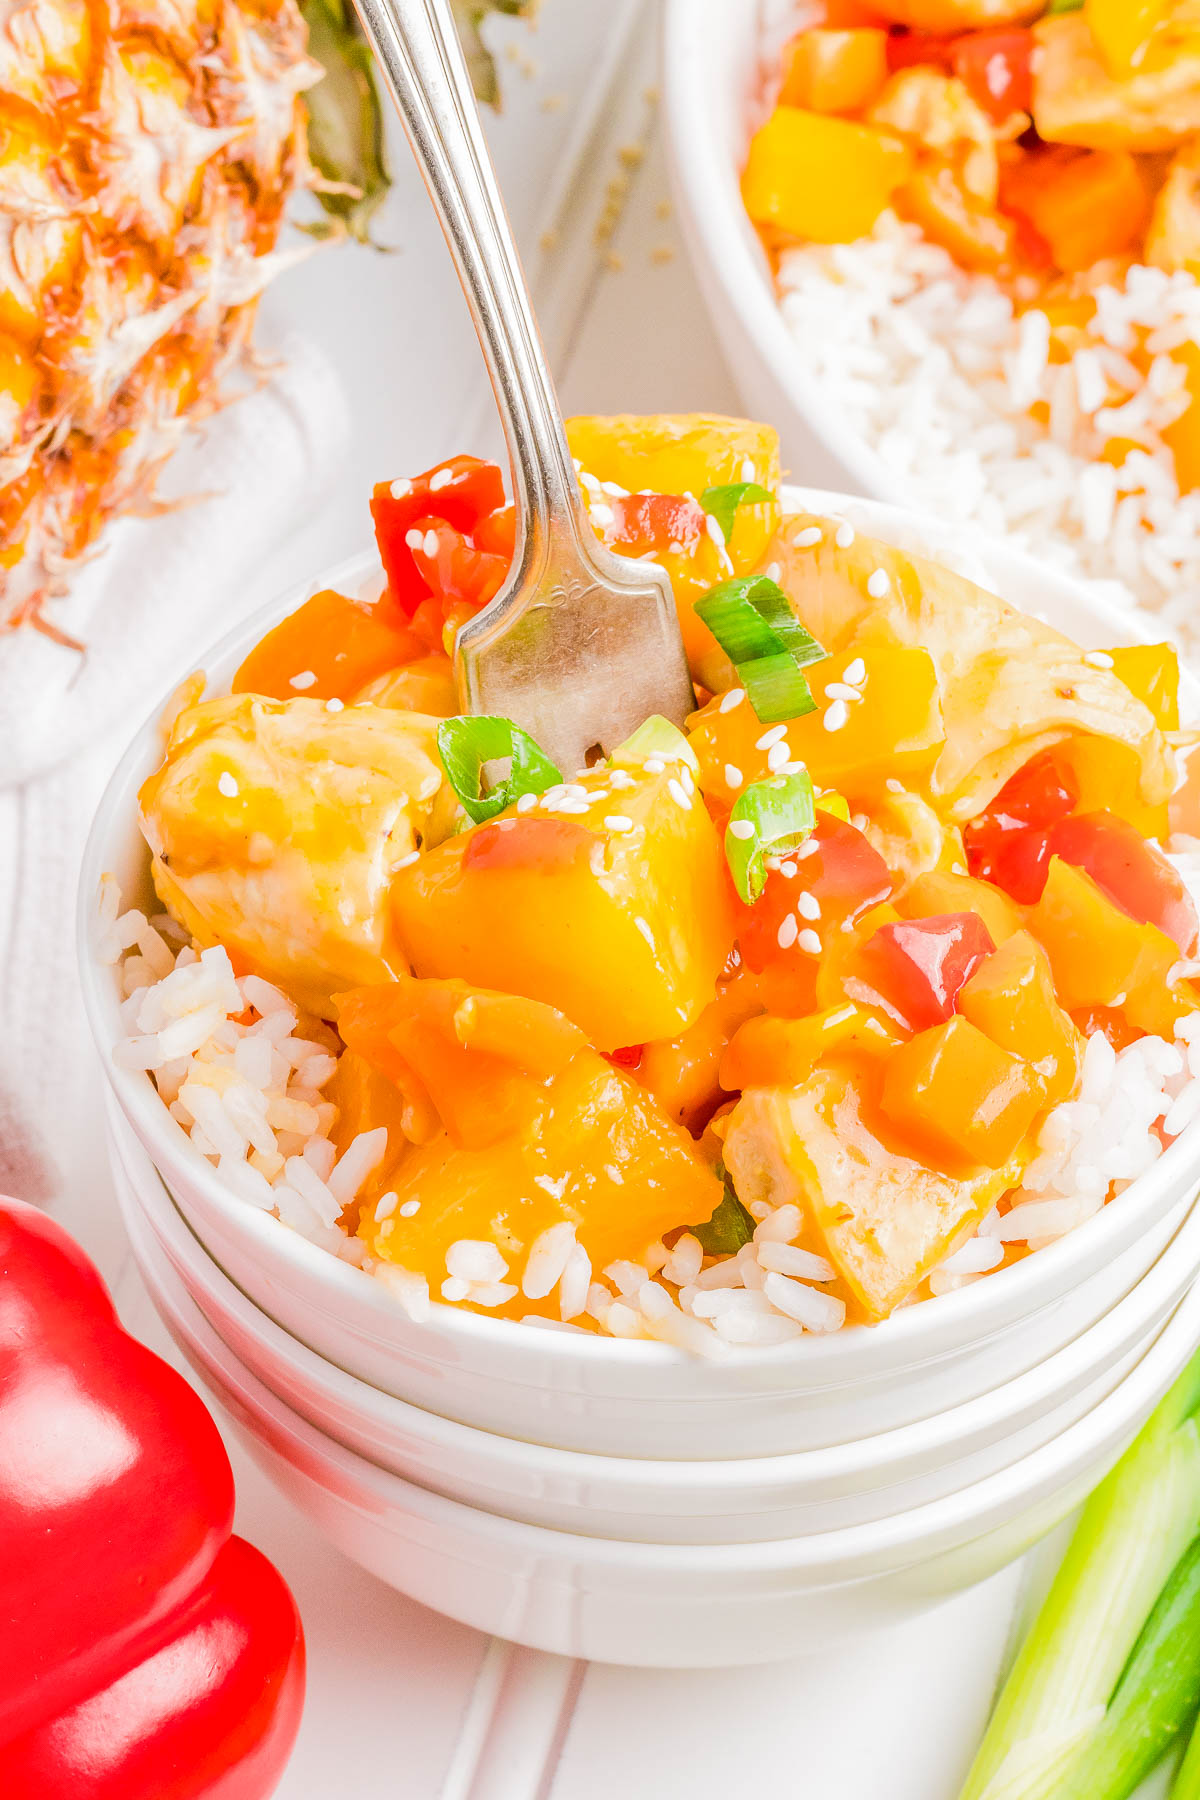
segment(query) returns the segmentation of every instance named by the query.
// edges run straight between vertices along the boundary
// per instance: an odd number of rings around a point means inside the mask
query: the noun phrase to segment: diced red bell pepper
[[[996,947],[980,915],[968,912],[884,925],[862,946],[863,965],[878,992],[914,1031],[923,1031],[952,1017],[958,992]]]
[[[949,46],[950,66],[983,111],[997,123],[1003,123],[1015,112],[1030,113],[1032,105],[1032,56],[1034,45],[1033,32],[1026,27],[969,32],[953,40]]]
[[[1197,943],[1197,915],[1195,905],[1178,871],[1129,822],[1105,810],[1068,818],[1055,826],[1049,836],[1049,852],[1085,870],[1117,905],[1139,922],[1152,924],[1177,943],[1183,955],[1192,955]]]
[[[910,67],[929,66],[949,71],[952,39],[935,35],[916,29],[900,26],[892,29],[888,36],[886,50],[889,71],[893,73]]]
[[[1035,756],[1012,776],[984,812],[966,826],[964,836],[969,868],[973,876],[993,882],[1024,904],[1033,904],[1040,896],[1049,862],[1048,830],[1074,810],[1080,794],[1073,774],[1052,749]]]
[[[685,553],[694,549],[707,532],[707,517],[697,500],[685,496],[650,493],[635,493],[614,497],[610,502],[615,521],[605,534],[607,543],[622,553],[634,557],[676,549]]]
[[[465,534],[442,520],[430,517],[417,521],[410,530],[410,547],[417,572],[431,594],[451,605],[459,603],[476,612],[489,603],[502,586],[511,565],[511,555],[494,554],[478,549]]]
[[[643,1060],[645,1047],[641,1045],[633,1045],[619,1048],[607,1054],[606,1059],[617,1067],[633,1070],[639,1068]]]
[[[484,517],[504,506],[503,478],[498,465],[474,457],[456,456],[413,478],[377,483],[370,502],[377,542],[392,599],[405,618],[410,618],[418,605],[433,592],[418,569],[408,534],[419,521],[440,520],[469,536]]]
[[[895,885],[883,859],[860,830],[833,815],[818,811],[816,829],[799,851],[783,858],[796,872],[789,877],[781,869],[769,870],[763,892],[751,907],[737,900],[737,937],[744,963],[759,974],[771,965],[808,954],[797,942],[804,927],[814,928],[818,937],[851,921],[888,897]],[[803,892],[815,898],[820,913],[811,921],[796,910]],[[796,923],[795,933],[784,922],[790,916]]]
[[[232,691],[254,693],[278,699],[310,698],[352,700],[371,680],[421,655],[425,647],[409,628],[399,623],[392,608],[350,598],[330,589],[317,593],[265,635],[247,656],[233,678]]]
[[[62,1229],[29,1205],[0,1199],[0,1794],[18,1800],[264,1800],[277,1784],[298,1728],[303,1692],[303,1638],[292,1598],[277,1572],[231,1535],[233,1489],[229,1463],[216,1428],[198,1397],[175,1371],[123,1332],[96,1271]]]

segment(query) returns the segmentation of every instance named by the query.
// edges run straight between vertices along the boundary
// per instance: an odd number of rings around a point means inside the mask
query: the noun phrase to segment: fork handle
[[[398,108],[455,261],[487,363],[505,433],[516,492],[519,533],[514,573],[528,570],[549,539],[565,526],[586,563],[586,516],[555,393],[517,251],[483,134],[462,51],[446,0],[352,0]]]

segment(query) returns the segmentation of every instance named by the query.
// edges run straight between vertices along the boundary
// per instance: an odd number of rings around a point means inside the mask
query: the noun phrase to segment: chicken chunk
[[[143,785],[140,797],[142,830],[152,851],[154,884],[167,909],[203,944],[219,941],[253,970],[282,985],[305,1009],[329,1017],[331,993],[407,970],[394,938],[387,901],[393,873],[406,857],[448,830],[455,804],[437,756],[435,718],[362,704],[330,712],[323,702],[300,698],[281,702],[241,693],[187,706],[170,727],[164,763]]]
[[[1119,80],[1109,72],[1083,12],[1046,17],[1034,28],[1039,48],[1033,63],[1033,119],[1039,135],[1047,141],[1094,148],[1149,152],[1169,150],[1200,128],[1200,50],[1183,42],[1168,62]]]
[[[991,207],[996,203],[1000,181],[994,127],[962,81],[930,67],[913,67],[895,74],[867,114],[870,123],[915,140],[918,146],[953,164],[967,194]]]
[[[1145,262],[1172,272],[1185,271],[1200,277],[1200,146],[1190,144],[1178,152],[1172,161],[1163,184],[1155,200],[1145,246]]]
[[[1023,23],[1036,17],[1044,8],[1045,0],[873,0],[872,12],[890,21],[933,33],[949,33],[970,29]]]

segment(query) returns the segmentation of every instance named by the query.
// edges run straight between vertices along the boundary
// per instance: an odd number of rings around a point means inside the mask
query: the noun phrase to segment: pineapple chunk
[[[711,486],[753,481],[775,494],[780,483],[780,455],[778,434],[772,427],[748,420],[700,414],[583,415],[568,419],[566,426],[571,453],[584,469],[599,480],[613,482],[633,493],[643,490],[671,494],[699,494]]]
[[[1033,118],[1043,140],[1095,148],[1148,152],[1170,150],[1200,128],[1200,47],[1181,43],[1175,56],[1164,66],[1140,71],[1120,80],[1108,71],[1084,13],[1078,12],[1044,18],[1034,27],[1039,49],[1033,63]]]
[[[142,827],[152,851],[154,883],[167,909],[203,944],[219,941],[252,970],[282,985],[305,1008],[328,1018],[335,991],[386,978],[406,967],[391,926],[387,892],[397,864],[447,824],[452,797],[436,754],[436,720],[362,704],[331,713],[317,700],[274,701],[238,694],[188,706],[171,728],[163,766],[144,782],[140,796]]]
[[[1182,147],[1173,158],[1162,187],[1155,197],[1145,245],[1144,261],[1172,273],[1183,271],[1200,278],[1200,146],[1193,142]]]
[[[452,976],[558,1006],[604,1051],[679,1036],[712,1000],[734,938],[732,906],[721,841],[699,795],[689,795],[690,771],[669,763],[659,771],[600,768],[581,777],[571,790],[552,790],[533,811],[509,813],[450,840],[396,875],[392,911],[399,941],[419,976]]]
[[[957,1177],[927,1166],[911,1154],[885,1144],[867,1118],[876,1111],[879,1071],[864,1067],[857,1076],[839,1068],[818,1068],[797,1088],[754,1089],[742,1096],[732,1113],[725,1140],[724,1159],[742,1203],[795,1204],[816,1235],[816,1243],[844,1279],[864,1317],[873,1323],[887,1317],[948,1253],[957,1239],[969,1234],[1020,1174],[1014,1162]]]

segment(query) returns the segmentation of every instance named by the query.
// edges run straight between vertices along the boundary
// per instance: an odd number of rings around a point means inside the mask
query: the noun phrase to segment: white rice
[[[337,1064],[324,1044],[301,1036],[299,1011],[280,989],[256,976],[237,977],[224,949],[170,948],[167,922],[120,910],[116,884],[106,878],[100,898],[100,956],[119,965],[127,1039],[113,1052],[118,1063],[148,1072],[171,1113],[237,1198],[378,1279],[412,1320],[427,1319],[432,1298],[426,1276],[372,1255],[340,1222],[388,1153],[383,1128],[357,1134],[339,1158],[331,1137],[337,1109],[321,1095]],[[641,1258],[613,1261],[598,1277],[570,1222],[554,1223],[535,1239],[518,1271],[491,1240],[459,1239],[447,1250],[440,1297],[489,1309],[523,1296],[557,1305],[558,1319],[529,1314],[520,1323],[571,1330],[584,1315],[613,1337],[661,1342],[694,1354],[719,1355],[739,1347],[765,1348],[844,1326],[846,1303],[825,1288],[836,1276],[830,1262],[798,1242],[804,1222],[798,1207],[757,1205],[754,1238],[729,1257],[709,1259],[693,1232],[648,1246]],[[1004,1261],[1010,1243],[1035,1249],[1077,1227],[1149,1168],[1163,1151],[1157,1124],[1173,1134],[1200,1116],[1200,1015],[1199,1011],[1182,1020],[1173,1044],[1148,1036],[1116,1054],[1099,1033],[1088,1040],[1079,1092],[1045,1119],[1023,1185],[1003,1215],[997,1210],[933,1272],[928,1287],[937,1295],[982,1278]],[[385,1237],[414,1209],[387,1192],[373,1214]],[[1171,841],[1185,880],[1200,876],[1200,840]]]
[[[1149,608],[1190,649],[1200,644],[1200,491],[1179,495],[1172,458],[1160,435],[1188,404],[1182,374],[1167,352],[1200,338],[1200,287],[1192,277],[1134,265],[1121,282],[1096,287],[1097,315],[1086,345],[1064,364],[1051,364],[1049,320],[1037,307],[1020,314],[1009,293],[990,277],[964,272],[948,253],[887,212],[871,237],[846,245],[797,247],[782,253],[778,275],[781,311],[830,410],[884,459],[902,499],[952,522],[973,523],[1060,568],[1098,580],[1115,599]],[[1140,443],[1119,471],[1098,459],[1107,439],[1120,435]],[[1154,360],[1145,379],[1128,358],[1128,351],[1143,337]],[[1049,424],[1038,423],[1028,409],[1038,401],[1049,407]]]

